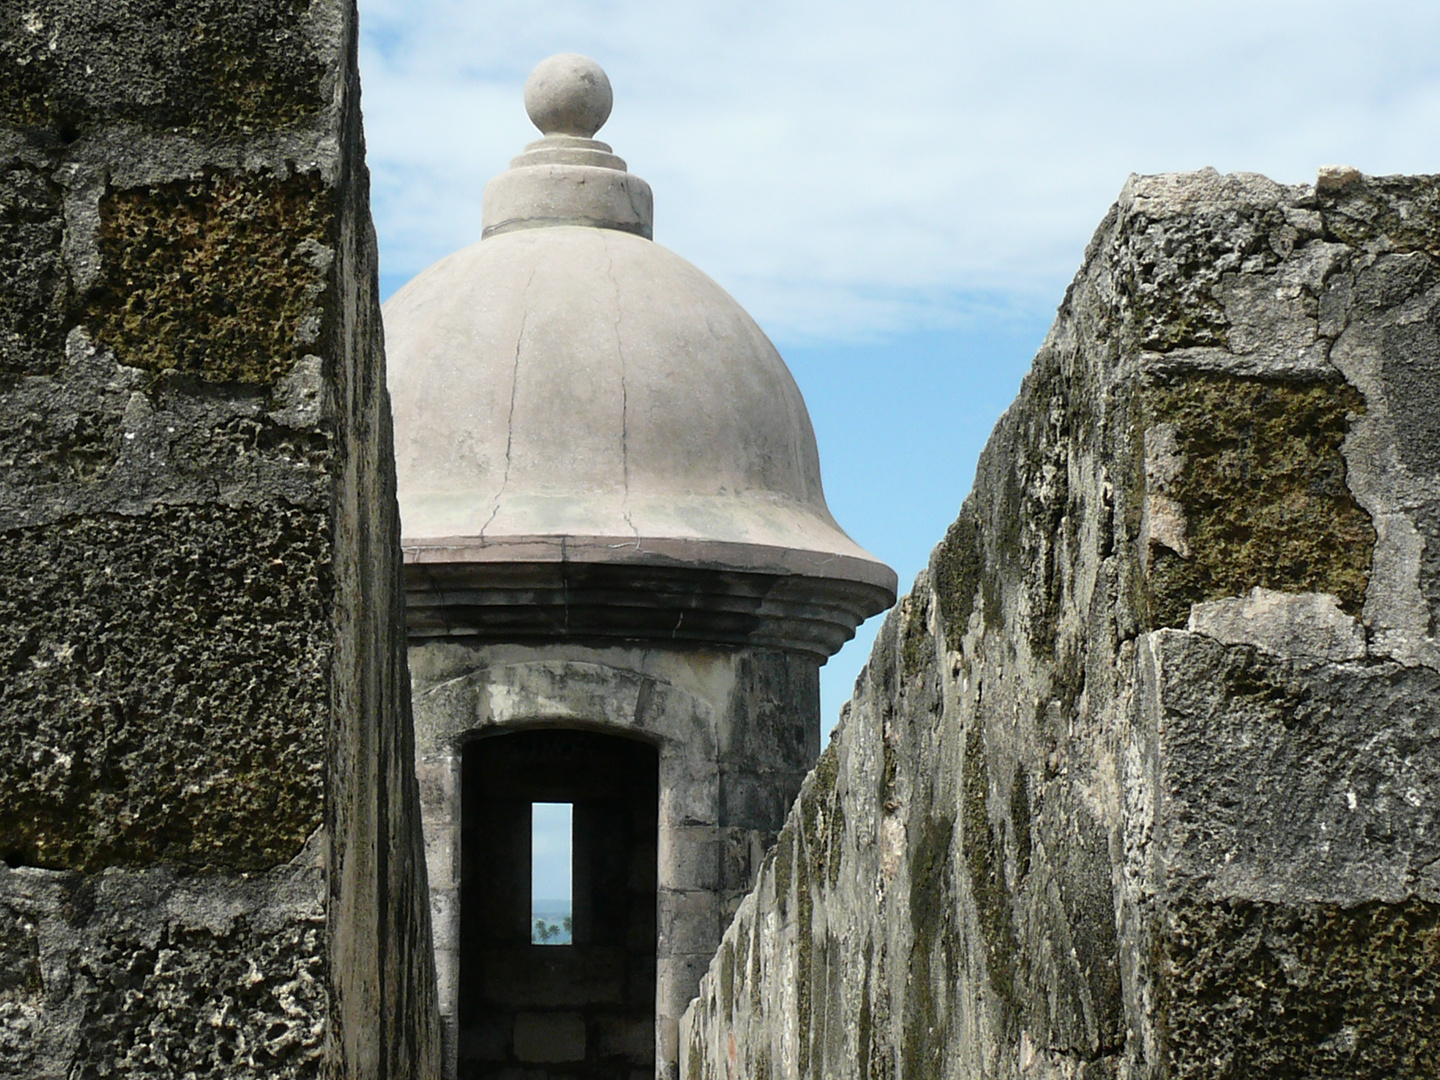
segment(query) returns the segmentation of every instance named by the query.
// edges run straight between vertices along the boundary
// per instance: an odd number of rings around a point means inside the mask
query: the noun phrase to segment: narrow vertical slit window
[[[532,806],[531,942],[538,945],[569,945],[572,941],[572,887],[573,807],[572,803],[534,802]]]

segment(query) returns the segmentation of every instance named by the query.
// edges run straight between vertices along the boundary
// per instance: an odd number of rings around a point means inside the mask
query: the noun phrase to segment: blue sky
[[[906,589],[970,489],[977,453],[1028,367],[1092,233],[1129,174],[1213,167],[1306,183],[1321,164],[1351,164],[1370,174],[1440,172],[1440,3],[1265,0],[1149,3],[753,2],[361,0],[363,102],[385,296],[437,258],[478,239],[482,186],[534,137],[520,97],[530,67],[555,51],[584,52],[605,66],[615,91],[614,116],[599,135],[655,188],[657,240],[697,264],[734,295],[772,337],[800,383],[817,430],[828,500],[837,520],[864,546],[893,565]],[[829,731],[866,656],[876,619],[822,671],[823,727]]]

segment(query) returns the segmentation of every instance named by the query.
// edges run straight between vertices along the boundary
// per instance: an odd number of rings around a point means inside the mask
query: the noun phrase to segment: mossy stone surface
[[[911,857],[909,918],[912,940],[901,1055],[903,1077],[939,1075],[949,1040],[937,994],[937,985],[958,958],[954,956],[955,886],[952,847],[954,820],[942,814],[927,816],[920,825],[914,851]]]
[[[324,301],[330,278],[335,196],[315,174],[280,180],[265,176],[210,174],[200,178],[107,194],[100,202],[101,278],[87,299],[85,323],[98,345],[113,350],[121,363],[155,373],[173,372],[219,383],[273,384],[290,371],[301,355],[324,352]]]
[[[1145,395],[1149,422],[1172,425],[1183,464],[1169,494],[1183,510],[1189,556],[1154,545],[1149,580],[1152,619],[1155,626],[1184,627],[1192,603],[1242,594],[1257,586],[1278,591],[1333,593],[1346,613],[1358,615],[1363,604],[1375,542],[1375,528],[1348,488],[1342,447],[1352,416],[1364,410],[1363,398],[1352,388],[1340,382],[1287,382],[1213,374],[1197,374],[1152,386]]]
[[[929,566],[929,573],[944,633],[945,644],[952,651],[958,650],[973,611],[984,565],[978,521],[971,505],[967,504],[932,553]]]
[[[1435,371],[1440,371],[1440,266],[1432,253],[1440,204],[1433,181],[1355,181],[1350,193],[1205,172],[1132,179],[1097,236],[1031,371],[980,458],[975,489],[910,594],[885,620],[834,746],[806,790],[837,793],[845,824],[826,802],[803,797],[773,866],[786,890],[756,895],[747,934],[768,959],[723,1026],[713,1022],[714,968],[689,1016],[704,1029],[705,1077],[726,1077],[728,1060],[810,1077],[921,1078],[1068,1076],[1077,1080],[1427,1080],[1435,1074],[1439,940],[1434,900],[1437,672],[1431,641],[1417,640],[1434,586]],[[1364,615],[1364,657],[1332,658],[1309,643],[1183,631],[1193,602],[1243,596],[1256,586],[1281,593],[1330,593],[1350,616]],[[849,1026],[843,1055],[830,1056],[829,1015],[840,1007]],[[836,947],[843,950],[842,978],[830,975]],[[1306,610],[1282,596],[1275,610]]]
[[[988,807],[989,783],[983,736],[977,724],[966,735],[960,810],[962,832],[961,846],[985,958],[987,981],[1007,1007],[1012,1006],[1015,988],[1015,967],[1020,951],[1011,912],[1011,900],[1004,872],[1004,853],[990,825]],[[918,879],[924,865],[917,853],[913,875]]]
[[[142,518],[100,516],[6,534],[0,550],[0,661],[8,674],[0,683],[0,789],[0,851],[11,864],[91,870],[118,863],[137,867],[157,862],[254,870],[291,860],[321,823],[327,748],[330,577],[328,518],[313,511],[211,507],[167,507]]]

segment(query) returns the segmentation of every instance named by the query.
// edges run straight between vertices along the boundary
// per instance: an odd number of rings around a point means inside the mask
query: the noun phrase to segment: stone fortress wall
[[[1133,177],[1096,234],[1032,370],[981,457],[974,490],[909,595],[890,614],[843,718],[724,940],[681,1029],[682,1075],[690,1080],[810,1078],[1431,1078],[1440,1066],[1440,324],[1440,187],[1434,177],[1363,178],[1352,170],[1322,170],[1317,186],[1281,186],[1254,174]]]
[[[1440,679],[1440,208],[1435,180],[1327,173],[1315,189],[1210,173],[1134,179],[1100,229],[1036,364],[982,459],[976,489],[909,597],[891,614],[845,717],[736,914],[678,1035],[683,1075],[695,1077],[1431,1077],[1440,1054],[1440,857],[1436,857]],[[0,879],[0,1076],[438,1076],[441,1040],[406,667],[394,482],[356,80],[354,9],[346,1],[43,0],[0,7]],[[716,933],[747,870],[707,818],[694,850],[672,843],[657,863],[726,894]],[[423,679],[428,739],[449,715]],[[687,966],[705,957],[666,937],[663,906],[656,933]]]
[[[355,10],[343,0],[35,2],[0,4],[0,672],[0,1076],[424,1077],[438,1075],[438,1028],[410,722],[394,475],[355,62]]]

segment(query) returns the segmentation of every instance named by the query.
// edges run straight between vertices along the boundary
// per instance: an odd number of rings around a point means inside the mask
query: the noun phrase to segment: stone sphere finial
[[[559,135],[592,138],[610,116],[613,100],[611,85],[604,71],[595,61],[578,54],[564,53],[549,57],[538,64],[527,79],[524,90],[524,103],[530,119],[545,136]]]

